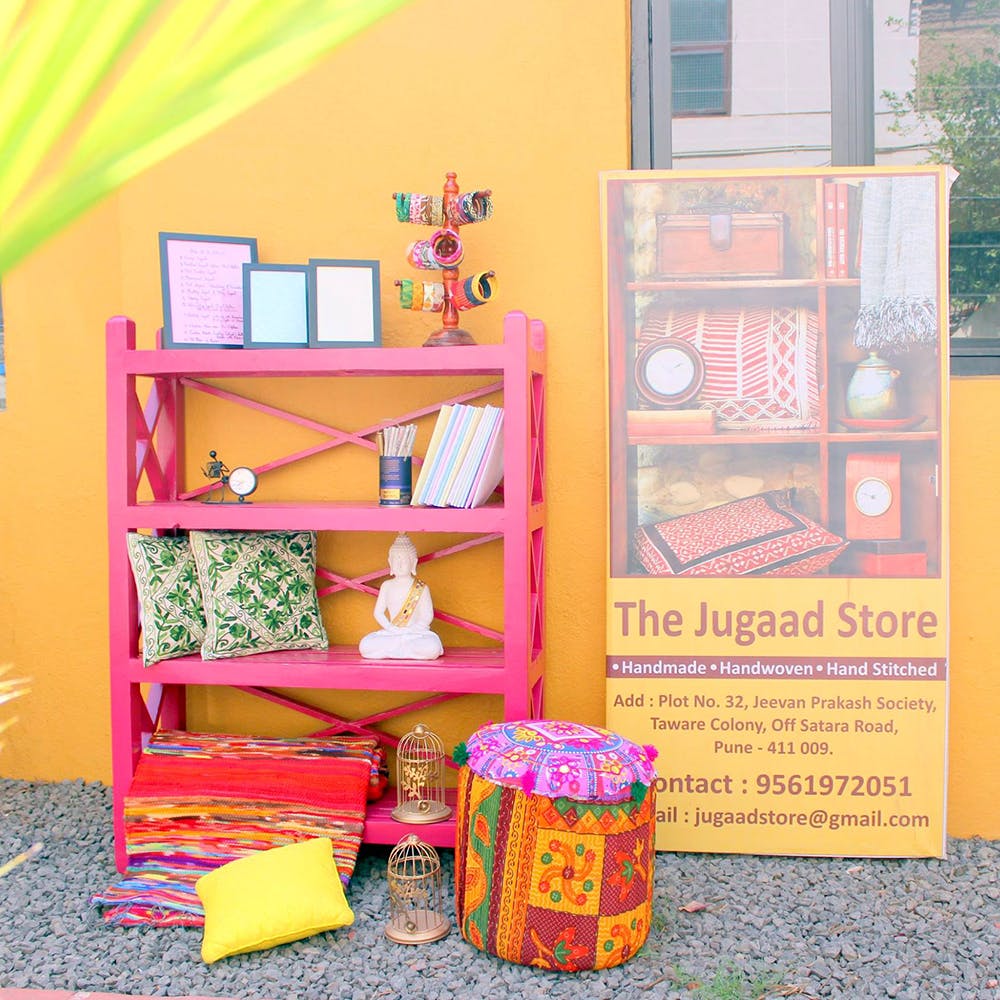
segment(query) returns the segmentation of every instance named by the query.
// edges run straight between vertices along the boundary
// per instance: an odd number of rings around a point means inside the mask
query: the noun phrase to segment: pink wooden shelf
[[[403,837],[409,834],[415,834],[426,843],[437,848],[454,848],[456,837],[456,819],[454,811],[457,800],[457,793],[455,789],[446,789],[445,802],[453,808],[452,816],[440,822],[429,824],[412,824],[402,823],[393,819],[391,813],[397,802],[395,789],[389,788],[382,798],[368,805],[364,834],[364,842],[376,844],[395,844]]]
[[[456,698],[485,694],[502,697],[504,719],[541,717],[544,673],[544,384],[544,324],[516,311],[505,316],[503,343],[457,347],[239,350],[205,349],[135,350],[135,324],[122,315],[107,323],[109,626],[112,755],[116,864],[125,870],[123,805],[141,750],[156,727],[184,728],[187,686],[228,686],[312,718],[321,726],[316,733],[371,733],[393,748],[399,740],[385,723]],[[313,530],[319,532],[419,532],[466,536],[421,556],[421,560],[446,558],[479,544],[502,544],[504,585],[497,593],[502,631],[468,620],[459,610],[435,608],[439,620],[466,630],[479,646],[452,646],[436,661],[368,661],[352,646],[334,646],[327,650],[272,653],[208,661],[192,655],[144,668],[138,656],[140,624],[126,546],[127,532],[137,530]],[[400,423],[431,417],[446,403],[469,402],[502,391],[504,415],[503,495],[476,509],[380,506],[376,501],[256,501],[246,504],[201,502],[210,486],[183,482],[187,395],[198,392],[321,433],[325,441],[255,467],[259,474],[341,446],[364,449],[374,458],[376,433],[384,424],[348,431],[324,425],[261,400],[267,389],[256,385],[252,396],[217,379],[402,377],[448,376],[441,393],[453,393],[456,376],[470,376],[466,390],[385,422]],[[454,821],[420,827],[396,823],[389,814],[395,801],[393,795],[371,806],[365,839],[391,844],[416,829],[435,846],[454,846]],[[297,693],[304,690],[402,692],[405,703],[349,720]],[[330,567],[316,568],[322,601],[349,588],[372,596],[386,569],[381,566],[352,577]],[[358,495],[368,495],[371,483],[358,483]]]
[[[493,503],[472,509],[461,509],[407,506],[397,507],[380,506],[377,502],[363,503],[338,501],[297,503],[284,502],[257,502],[250,504],[220,504],[195,501],[151,501],[129,505],[123,513],[129,527],[158,529],[185,528],[259,530],[290,530],[306,528],[318,530],[475,532],[480,533],[502,531],[505,524],[505,510],[502,503]]]
[[[466,693],[503,693],[506,687],[504,650],[476,647],[449,647],[443,656],[433,661],[369,660],[360,657],[356,646],[333,646],[328,650],[306,650],[256,654],[206,662],[198,656],[179,657],[145,668],[138,657],[129,658],[125,672],[130,682],[195,685],[258,686],[293,688],[388,691],[442,691]]]
[[[457,347],[418,348],[363,348],[242,350],[234,349],[131,350],[124,361],[123,370],[128,374],[154,376],[201,376],[214,378],[265,377],[391,377],[441,375],[477,375],[500,374],[516,362],[507,344]]]

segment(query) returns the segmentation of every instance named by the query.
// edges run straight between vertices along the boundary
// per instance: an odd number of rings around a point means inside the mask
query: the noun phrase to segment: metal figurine
[[[214,489],[216,485],[221,486],[221,491],[217,500],[213,500],[210,496],[205,498],[202,502],[209,503],[225,503],[226,487],[228,483],[230,469],[218,458],[216,450],[209,450],[209,462],[203,467],[203,473],[207,478],[219,480],[210,489]]]
[[[247,466],[240,466],[229,469],[218,457],[214,450],[209,452],[209,461],[203,468],[203,473],[207,478],[216,479],[217,483],[210,487],[210,491],[217,485],[222,488],[217,501],[207,497],[202,501],[208,503],[231,504],[252,503],[246,498],[256,491],[259,479],[255,470]],[[226,499],[227,486],[236,499],[231,501]]]

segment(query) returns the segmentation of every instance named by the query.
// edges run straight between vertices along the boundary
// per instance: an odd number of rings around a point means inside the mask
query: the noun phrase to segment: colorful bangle
[[[429,212],[428,204],[430,196],[423,194],[415,194],[411,196],[411,211],[410,218],[412,223],[419,224],[429,224],[426,222]]]
[[[445,294],[444,284],[440,282],[423,282],[423,294],[422,307],[423,311],[432,312],[441,312],[444,306]]]
[[[442,268],[434,258],[431,245],[428,240],[421,240],[410,243],[407,249],[407,258],[411,265],[422,270],[438,270]]]
[[[444,201],[443,196],[415,193],[395,193],[396,220],[415,224],[441,226],[445,224]]]
[[[443,310],[445,296],[443,283],[415,281],[411,279],[400,279],[399,284],[399,295],[401,308],[415,311],[439,312]]]
[[[496,289],[496,278],[494,273],[490,272],[481,272],[467,279],[467,284],[470,288],[470,300],[478,300],[479,305],[487,302],[493,295]]]
[[[496,277],[488,272],[481,272],[466,279],[456,286],[454,297],[456,308],[460,311],[466,311],[483,304],[489,300],[495,292],[496,286]]]
[[[457,267],[464,257],[464,248],[457,232],[449,229],[439,229],[431,238],[430,242],[433,258],[441,268],[450,268]]]
[[[419,204],[411,212],[410,221],[418,224],[429,225],[441,225],[443,221],[443,196],[420,195],[414,197],[419,197]]]
[[[455,226],[480,222],[490,218],[493,213],[493,201],[489,191],[475,191],[460,194],[446,204],[443,196],[401,192],[395,193],[396,215],[398,221],[424,225],[442,226],[450,223]]]
[[[489,191],[475,191],[460,194],[449,205],[448,217],[451,222],[457,225],[481,222],[491,217],[493,213],[493,201]]]

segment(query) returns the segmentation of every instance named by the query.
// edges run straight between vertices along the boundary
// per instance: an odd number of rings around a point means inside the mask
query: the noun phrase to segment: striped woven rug
[[[362,837],[367,799],[376,797],[383,786],[384,753],[376,740],[361,737],[303,738],[268,738],[162,731],[155,734],[141,756],[124,807],[128,867],[121,880],[90,898],[109,922],[125,925],[203,925],[204,913],[193,885],[201,875],[235,858],[313,837],[331,837],[337,867],[345,886],[352,875]]]

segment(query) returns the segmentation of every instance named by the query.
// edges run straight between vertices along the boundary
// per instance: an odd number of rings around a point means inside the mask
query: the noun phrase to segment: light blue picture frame
[[[305,264],[243,263],[243,343],[245,348],[309,348],[309,266]]]
[[[309,262],[309,346],[315,348],[358,347],[381,347],[380,266],[378,260],[327,259],[311,258]]]

